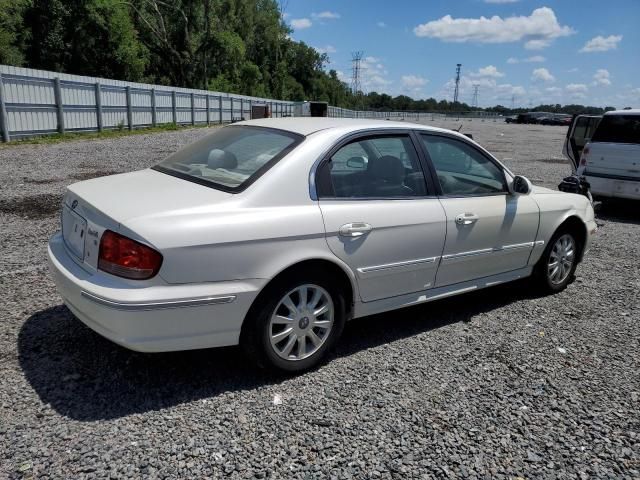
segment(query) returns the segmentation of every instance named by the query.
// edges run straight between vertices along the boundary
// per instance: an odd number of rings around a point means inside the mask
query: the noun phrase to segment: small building
[[[271,113],[269,105],[252,105],[251,110],[251,119],[271,118]]]
[[[328,102],[312,101],[305,101],[294,104],[294,116],[299,117],[328,117]]]

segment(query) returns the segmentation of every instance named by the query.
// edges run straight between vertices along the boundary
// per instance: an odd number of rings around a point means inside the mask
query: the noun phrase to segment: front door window
[[[502,169],[474,148],[461,141],[447,137],[421,135],[422,140],[436,171],[443,194],[447,196],[467,196],[503,194],[508,191]]]

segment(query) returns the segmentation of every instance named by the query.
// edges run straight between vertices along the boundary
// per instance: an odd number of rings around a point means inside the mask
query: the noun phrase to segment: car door
[[[427,182],[410,132],[396,130],[391,132],[363,133],[345,140],[338,144],[319,167],[316,179],[320,206],[325,224],[326,240],[331,251],[351,268],[356,276],[362,302],[367,302],[422,291],[433,287],[437,269],[445,238],[445,215],[441,204],[433,194],[431,179]]]
[[[444,286],[515,270],[527,266],[537,233],[539,220],[539,208],[531,196],[510,195],[504,169],[492,158],[472,144],[462,139],[444,134],[419,134],[428,161],[433,171],[446,217],[446,242],[437,275],[436,286]]]
[[[592,116],[578,115],[573,117],[568,129],[563,147],[563,153],[570,161],[575,173],[578,168],[582,151],[592,136],[602,117],[600,116]]]

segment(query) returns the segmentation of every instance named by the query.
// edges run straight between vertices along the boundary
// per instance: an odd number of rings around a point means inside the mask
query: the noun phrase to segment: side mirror
[[[362,157],[352,157],[347,160],[346,165],[350,168],[356,170],[362,170],[366,168],[366,163],[364,158]]]
[[[527,195],[531,193],[533,186],[530,180],[523,176],[518,175],[513,179],[512,190],[514,194],[519,195]]]

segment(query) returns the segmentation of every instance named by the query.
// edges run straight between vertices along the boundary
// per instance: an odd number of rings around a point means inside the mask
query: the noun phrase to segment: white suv
[[[605,113],[601,120],[597,117],[589,116],[576,116],[570,125],[564,147],[564,153],[572,162],[578,176],[585,176],[591,187],[591,192],[594,198],[611,198],[640,199],[640,109],[613,111]],[[581,151],[580,145],[584,145]]]

